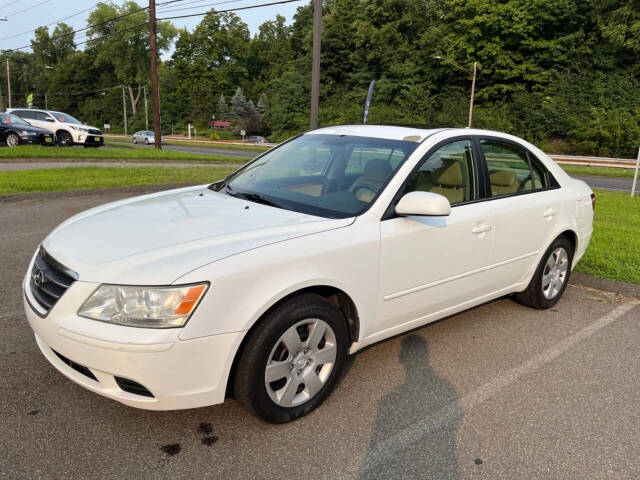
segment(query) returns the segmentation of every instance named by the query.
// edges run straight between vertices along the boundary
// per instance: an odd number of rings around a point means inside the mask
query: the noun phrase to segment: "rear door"
[[[495,225],[494,247],[490,259],[486,285],[490,293],[509,289],[516,284],[521,283],[536,266],[539,255],[546,249],[558,218],[561,202],[557,182],[532,153],[520,144],[502,138],[480,137],[476,141],[485,166],[490,196],[486,203],[491,206]]]

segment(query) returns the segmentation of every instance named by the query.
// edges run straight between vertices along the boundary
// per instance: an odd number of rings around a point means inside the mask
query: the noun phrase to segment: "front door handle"
[[[472,229],[472,233],[475,234],[480,234],[485,233],[491,230],[491,228],[492,228],[490,224],[483,224]]]
[[[552,208],[548,208],[543,214],[544,217],[547,218],[552,217],[558,213],[558,211]]]

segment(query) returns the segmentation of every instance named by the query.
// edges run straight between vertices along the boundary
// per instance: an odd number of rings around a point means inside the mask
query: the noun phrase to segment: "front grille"
[[[96,129],[89,129],[88,133],[92,135],[102,135],[102,132],[100,130]]]
[[[115,376],[114,378],[119,387],[124,391],[134,394],[154,398],[153,394],[146,388],[142,385],[134,381],[124,378]]]
[[[95,381],[98,381],[94,374],[85,366],[76,363],[54,350],[52,350],[63,362],[76,371],[81,374]]]
[[[79,277],[75,273],[63,266],[48,255],[42,247],[36,256],[31,273],[30,286],[31,292],[34,298],[41,307],[48,313],[65,292],[74,282]]]

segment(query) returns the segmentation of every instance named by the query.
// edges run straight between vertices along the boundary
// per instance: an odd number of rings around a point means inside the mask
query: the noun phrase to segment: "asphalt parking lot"
[[[328,401],[312,414],[296,422],[278,426],[265,424],[248,415],[232,399],[219,406],[184,411],[149,412],[126,407],[78,387],[51,367],[40,353],[22,311],[21,280],[35,247],[54,226],[76,212],[125,195],[107,194],[0,202],[1,320],[4,327],[0,342],[3,369],[0,396],[0,475],[9,478],[293,478],[484,478],[488,479],[545,478],[640,478],[640,306],[637,300],[572,284],[555,308],[540,313],[504,298],[373,346],[353,357],[348,372]]]

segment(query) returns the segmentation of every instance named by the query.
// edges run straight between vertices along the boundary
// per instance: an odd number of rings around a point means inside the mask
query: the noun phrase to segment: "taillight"
[[[595,193],[592,193],[591,196],[592,210],[595,211],[595,207],[596,203]]]

